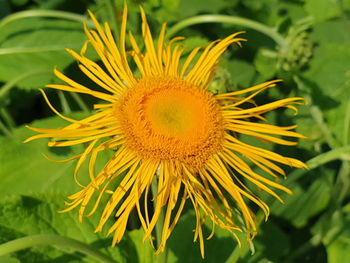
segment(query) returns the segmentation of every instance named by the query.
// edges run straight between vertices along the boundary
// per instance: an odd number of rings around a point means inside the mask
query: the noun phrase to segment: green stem
[[[4,120],[8,126],[9,127],[12,129],[16,126],[15,123],[15,122],[12,117],[9,113],[6,108],[2,107],[4,108],[0,108],[0,114],[1,116]]]
[[[0,121],[0,129],[3,133],[5,136],[10,136],[11,134],[10,130],[3,124],[1,120]]]
[[[160,214],[155,227],[156,229],[156,238],[157,246],[159,247],[160,244],[162,239],[162,235],[164,223],[165,216],[164,214],[164,210],[163,208]],[[168,250],[167,252],[167,247],[165,247],[163,252],[156,256],[156,262],[159,263],[167,263],[168,255],[167,256]],[[153,198],[158,194],[157,176],[156,176],[153,181],[151,187],[152,194]],[[157,202],[155,198],[154,202]]]
[[[343,144],[346,145],[349,143],[349,136],[350,136],[349,132],[350,128],[350,98],[347,103],[346,115],[345,116],[344,121],[344,125],[343,140]]]
[[[337,148],[340,145],[334,137],[327,124],[324,119],[324,118],[323,114],[321,110],[318,106],[313,104],[312,98],[309,94],[307,87],[306,87],[298,74],[294,74],[293,79],[302,93],[304,97],[310,106],[309,108],[311,116],[318,126],[323,134],[326,141],[329,146],[333,149]],[[350,117],[348,113],[345,117],[345,128],[344,132],[348,132],[348,130],[346,130],[346,122]],[[348,107],[350,110],[350,100],[349,103]],[[344,143],[345,146],[348,143]],[[346,140],[343,141],[346,142]]]
[[[114,32],[114,37],[117,43],[119,42],[119,26],[117,14],[117,9],[115,5],[113,0],[105,0],[106,4],[107,12],[110,18],[110,22],[112,29],[113,34]]]
[[[319,107],[315,105],[312,105],[310,108],[310,113],[313,119],[314,119],[321,130],[329,146],[334,149],[338,147],[340,145],[339,144],[333,136],[330,130],[324,120],[323,114]]]
[[[68,114],[71,113],[71,108],[70,110],[69,104],[64,94],[61,90],[58,90],[58,95],[62,109],[62,110],[64,114]]]
[[[59,248],[66,249],[71,249],[75,251],[80,252],[84,254],[101,262],[112,263],[116,262],[99,251],[94,250],[89,246],[79,241],[69,238],[56,235],[33,235],[14,240],[0,245],[0,256],[15,252],[20,250],[40,245],[50,245],[55,246]]]
[[[23,19],[33,17],[46,17],[62,19],[70,20],[79,22],[84,23],[91,27],[95,27],[94,26],[93,22],[85,17],[85,16],[69,12],[60,11],[52,10],[29,10],[25,11],[22,11],[14,13],[8,16],[7,16],[0,21],[0,28],[6,25],[11,22],[21,19]]]
[[[88,113],[90,111],[88,106],[87,105],[84,101],[79,94],[72,92],[69,93],[79,106],[84,112]]]
[[[317,237],[313,237],[302,245],[295,249],[291,255],[286,259],[285,263],[290,263],[297,262],[296,259],[301,256],[309,250],[314,247],[318,245],[320,242],[319,238],[316,236]]]
[[[346,197],[349,192],[350,184],[350,180],[349,176],[350,172],[350,161],[346,161],[344,160],[339,171],[336,182],[333,188],[335,191],[333,195],[336,200],[335,201],[335,206],[340,205],[341,205],[343,201]]]
[[[350,160],[350,145],[345,145],[347,146],[340,147],[321,154],[309,160],[306,164],[308,165],[309,169],[313,169],[328,162],[339,159],[342,160]]]
[[[344,160],[342,161],[350,160],[350,145],[348,145],[343,147],[337,148],[321,154],[313,158],[306,162],[306,166],[307,165],[309,170],[301,169],[296,169],[291,172],[288,176],[288,180],[286,181],[285,186],[288,187],[294,182],[300,178],[306,172],[310,170],[314,169],[331,161],[336,160]]]
[[[33,71],[26,73],[20,75],[12,79],[5,84],[0,88],[0,100],[4,100],[6,95],[7,95],[12,88],[16,86],[16,84],[22,81],[27,78],[37,75],[44,74],[52,74],[52,71],[42,70],[36,70],[38,71]]]
[[[244,241],[243,243],[242,241],[241,247],[237,246],[233,251],[229,257],[225,262],[226,263],[235,263],[241,258],[249,252],[249,245],[248,241]]]
[[[261,23],[248,19],[240,17],[224,15],[201,15],[199,16],[195,16],[181,21],[176,24],[169,29],[167,33],[167,37],[169,38],[179,31],[185,28],[196,24],[207,23],[225,23],[237,25],[253,29],[262,33],[268,36],[272,39],[281,47],[285,47],[285,40],[276,30],[265,25]]]
[[[51,71],[37,70],[36,71],[32,71],[27,73],[22,74],[12,79],[5,84],[1,87],[0,88],[0,101],[3,107],[4,107],[4,102],[6,99],[6,97],[9,93],[12,88],[16,87],[17,84],[25,79],[36,75],[45,74],[51,74]],[[13,128],[14,126],[15,128],[15,123],[13,119],[10,114],[9,114],[5,108],[1,108],[0,113],[0,114],[9,127]],[[9,134],[8,133],[9,130],[5,127],[7,129],[4,129],[4,126],[1,122],[1,128],[5,134]]]

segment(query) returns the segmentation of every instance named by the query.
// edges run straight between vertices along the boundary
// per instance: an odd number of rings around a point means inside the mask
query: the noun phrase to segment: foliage
[[[211,85],[212,91],[219,92],[240,89],[268,79],[281,78],[285,81],[280,87],[267,92],[259,97],[257,102],[297,95],[305,97],[308,103],[300,109],[299,116],[291,116],[288,111],[266,116],[277,124],[286,125],[295,122],[299,125],[297,131],[306,135],[308,139],[302,140],[296,150],[267,146],[308,163],[310,170],[289,171],[285,184],[293,190],[294,195],[284,196],[285,204],[280,204],[267,196],[263,199],[271,206],[271,217],[268,222],[260,224],[260,233],[254,241],[255,253],[251,255],[248,244],[243,240],[242,249],[238,247],[233,237],[219,230],[211,240],[206,243],[206,256],[204,260],[200,260],[199,245],[192,243],[193,213],[190,208],[182,218],[169,242],[168,262],[327,262],[331,263],[350,262],[350,208],[349,204],[350,168],[350,0],[203,0],[129,0],[130,22],[137,38],[140,33],[138,5],[144,5],[154,32],[159,32],[161,23],[167,21],[169,28],[181,20],[204,14],[221,14],[229,16],[246,18],[263,24],[282,37],[283,43],[275,43],[269,35],[258,30],[228,23],[202,23],[184,27],[177,34],[185,36],[184,45],[190,47],[204,44],[239,30],[247,31],[245,36],[249,41],[241,48],[231,48],[224,56]],[[58,127],[65,122],[49,112],[38,90],[46,84],[55,82],[52,71],[55,66],[82,82],[88,81],[77,73],[76,63],[64,49],[80,50],[85,38],[81,20],[90,23],[86,14],[87,9],[94,11],[101,20],[110,21],[112,29],[117,33],[121,10],[120,1],[104,0],[69,1],[65,0],[0,0],[0,102],[0,243],[30,235],[43,234],[55,234],[75,239],[88,244],[118,262],[154,262],[156,257],[150,244],[142,242],[142,230],[130,223],[130,230],[121,243],[114,248],[110,248],[110,238],[103,233],[93,234],[97,218],[87,218],[81,225],[77,219],[77,211],[61,214],[56,212],[64,208],[63,202],[68,194],[77,189],[72,177],[75,163],[57,163],[46,160],[41,154],[61,160],[71,157],[81,149],[73,147],[55,151],[47,147],[47,141],[43,140],[22,144],[23,140],[33,133],[24,127],[28,122],[37,127]],[[0,256],[0,262],[97,262],[83,254],[70,250],[45,246],[29,248],[15,253]],[[88,113],[91,102],[90,98],[51,92],[50,96],[54,105],[64,113],[77,118]],[[101,167],[112,153],[107,152],[97,161]],[[206,229],[209,235],[210,225]]]

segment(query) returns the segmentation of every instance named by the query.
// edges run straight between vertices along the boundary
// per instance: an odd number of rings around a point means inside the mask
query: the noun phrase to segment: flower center
[[[187,91],[175,89],[171,86],[166,89],[156,91],[153,95],[149,97],[146,105],[145,106],[145,116],[150,120],[150,124],[156,133],[172,137],[180,137],[184,138],[192,135],[194,126],[199,126],[202,122],[200,118],[202,113],[204,114],[202,106],[200,101],[189,92]]]
[[[163,78],[145,78],[140,80],[138,85],[128,90],[116,106],[116,113],[119,119],[124,134],[125,144],[143,158],[148,158],[162,160],[175,160],[196,167],[202,166],[209,157],[221,148],[223,137],[223,129],[222,118],[217,102],[207,90],[200,89],[181,79]]]

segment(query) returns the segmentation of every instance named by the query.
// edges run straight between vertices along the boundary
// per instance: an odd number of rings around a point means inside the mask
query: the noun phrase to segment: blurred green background
[[[307,136],[296,148],[290,148],[271,145],[264,146],[279,153],[305,161],[310,167],[309,171],[288,169],[288,179],[282,182],[295,193],[290,196],[282,194],[285,205],[261,193],[262,198],[272,207],[269,221],[260,225],[260,232],[254,241],[255,252],[253,256],[247,243],[240,250],[233,237],[219,229],[213,238],[206,242],[206,258],[200,259],[199,244],[192,242],[195,223],[193,211],[188,208],[169,241],[169,262],[191,263],[196,262],[260,262],[310,262],[329,263],[350,262],[350,131],[350,0],[129,0],[129,17],[128,28],[141,40],[138,4],[144,5],[155,39],[163,22],[167,22],[171,34],[185,36],[184,46],[190,49],[244,29],[247,41],[242,48],[232,46],[223,56],[210,88],[214,93],[246,88],[254,84],[280,77],[285,81],[277,88],[269,90],[257,97],[258,104],[293,96],[301,96],[307,99],[307,105],[299,107],[299,116],[294,116],[290,111],[277,111],[266,116],[271,122],[281,125],[298,124],[297,131]],[[47,148],[47,139],[23,144],[23,140],[34,133],[23,126],[30,123],[36,127],[59,127],[66,124],[49,110],[38,90],[46,84],[58,82],[51,72],[55,66],[78,82],[90,83],[78,70],[77,64],[64,49],[69,48],[79,51],[85,40],[82,21],[91,24],[86,13],[88,8],[102,21],[109,21],[114,32],[118,31],[124,1],[100,0],[0,0],[0,243],[35,234],[55,234],[79,240],[119,262],[155,262],[153,250],[148,243],[142,244],[142,231],[136,226],[131,226],[123,241],[114,248],[110,248],[111,238],[105,236],[105,232],[93,234],[98,218],[87,218],[82,225],[77,221],[77,211],[59,214],[66,196],[77,189],[72,177],[75,163],[52,163],[41,156],[42,152],[54,159],[64,159],[80,152],[82,147],[70,147],[58,150]],[[41,247],[37,246],[0,257],[0,263],[35,262],[98,262],[91,258],[66,248]],[[94,99],[50,90],[48,94],[53,103],[62,113],[79,118],[90,113]],[[246,18],[245,24],[233,20],[222,22],[217,15],[218,23],[202,23],[204,14],[218,14],[233,18]],[[112,153],[105,153],[99,160],[100,168]],[[98,59],[92,52],[91,58]]]

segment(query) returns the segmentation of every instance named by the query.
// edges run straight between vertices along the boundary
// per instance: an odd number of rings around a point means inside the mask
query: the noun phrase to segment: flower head
[[[204,252],[202,225],[207,218],[213,222],[213,234],[216,225],[235,234],[235,231],[246,231],[249,238],[253,238],[257,231],[253,213],[248,204],[254,203],[263,210],[267,219],[270,209],[256,194],[258,190],[263,190],[281,200],[275,190],[291,191],[268,177],[286,176],[279,164],[300,168],[305,166],[302,162],[240,141],[240,134],[251,136],[263,141],[286,145],[297,144],[281,137],[303,138],[293,130],[296,126],[282,127],[255,121],[264,119],[263,114],[272,110],[285,107],[295,109],[294,104],[300,104],[302,98],[287,98],[259,106],[251,99],[257,94],[275,86],[278,80],[268,82],[245,89],[223,94],[214,94],[207,90],[220,56],[230,45],[244,40],[237,33],[213,42],[205,48],[197,47],[180,63],[184,49],[178,41],[183,38],[174,38],[169,43],[165,42],[166,25],[163,25],[156,46],[153,41],[144,11],[141,7],[142,29],[145,51],[140,48],[131,32],[128,36],[131,44],[131,51],[126,50],[127,5],[124,6],[119,43],[115,42],[108,24],[101,25],[90,12],[97,30],[84,29],[88,38],[80,53],[68,50],[77,60],[81,71],[104,90],[94,90],[77,83],[55,69],[56,76],[64,81],[65,85],[50,85],[46,87],[60,90],[88,94],[105,102],[94,106],[96,112],[85,119],[75,120],[61,115],[51,104],[42,90],[45,99],[53,111],[72,124],[60,129],[48,129],[30,128],[40,134],[27,139],[54,138],[47,144],[51,147],[60,147],[86,143],[87,147],[83,153],[70,159],[77,159],[75,178],[83,162],[89,162],[89,185],[80,185],[82,189],[69,197],[67,212],[79,206],[79,219],[92,215],[101,204],[104,208],[96,231],[101,231],[109,218],[116,218],[108,233],[114,233],[113,246],[122,239],[131,211],[136,210],[145,233],[144,238],[152,240],[152,234],[162,211],[166,211],[158,252],[162,251],[183,210],[186,200],[192,203],[196,216],[195,239],[199,239],[203,256]],[[106,149],[114,149],[114,155],[96,175],[94,167],[98,154]],[[104,65],[98,64],[85,56],[88,45],[92,45]],[[152,198],[154,212],[150,213],[148,200],[152,181],[157,185],[157,192]],[[131,58],[135,63],[140,75],[134,75],[129,63]],[[251,168],[248,162],[260,168],[267,177],[260,175]],[[105,195],[109,200],[104,205],[100,202]],[[237,215],[238,210],[243,221],[243,228]],[[121,181],[116,187],[112,184],[117,180]],[[87,211],[87,206],[93,202],[91,210]],[[248,181],[255,187],[247,188]]]

